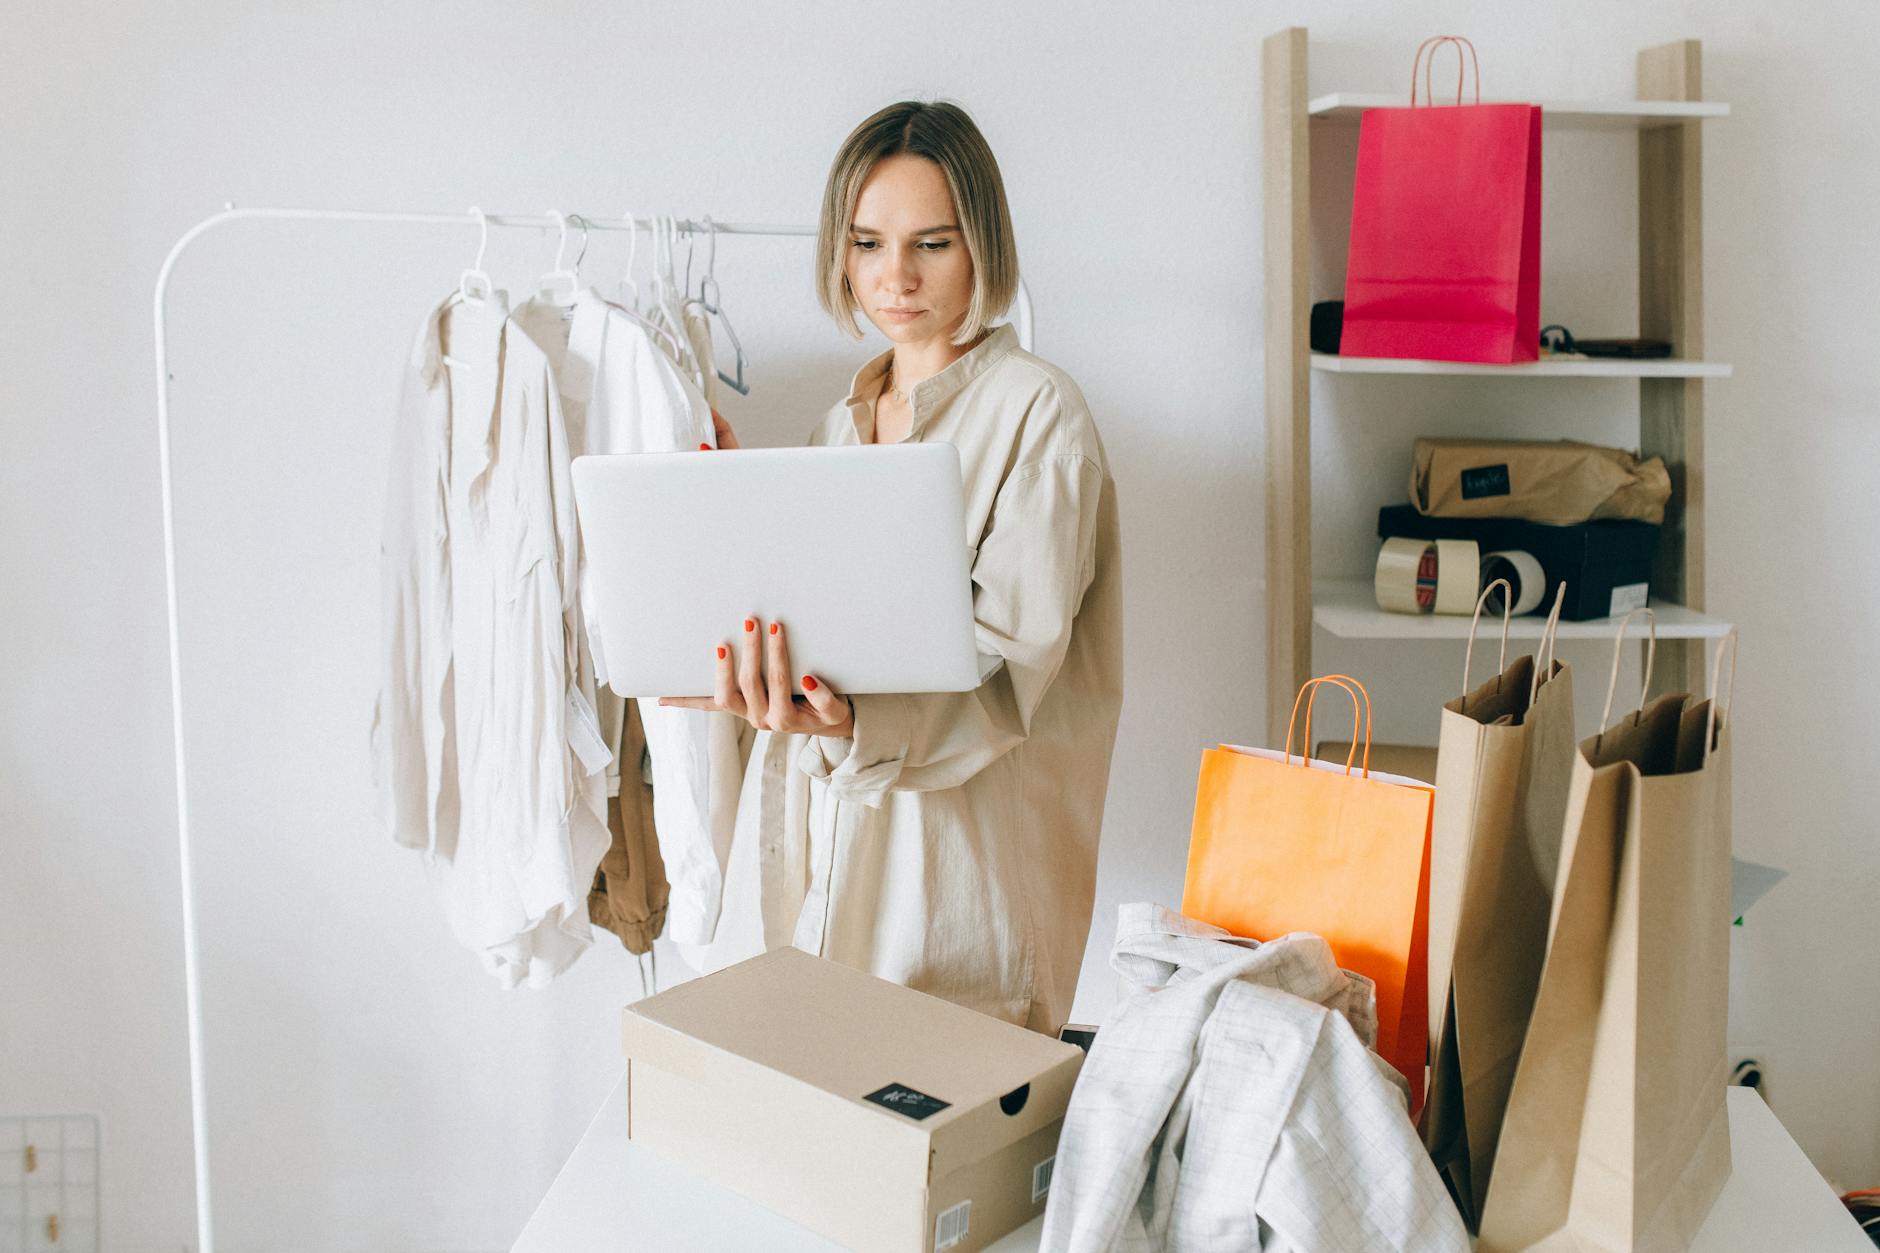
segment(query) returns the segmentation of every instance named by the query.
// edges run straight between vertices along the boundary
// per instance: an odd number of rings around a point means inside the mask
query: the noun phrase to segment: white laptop
[[[800,692],[802,675],[815,674],[841,693],[967,691],[979,684],[959,453],[948,443],[581,456],[572,463],[576,504],[591,580],[589,611],[596,614],[608,685],[623,696],[710,696],[714,690],[715,646],[738,647],[745,618],[783,622],[790,647],[793,691]]]

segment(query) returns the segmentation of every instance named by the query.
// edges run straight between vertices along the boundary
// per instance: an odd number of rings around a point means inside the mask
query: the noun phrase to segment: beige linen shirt
[[[1001,325],[964,356],[911,390],[911,440],[952,442],[961,454],[981,685],[963,694],[856,695],[853,739],[759,734],[744,780],[719,932],[710,946],[686,954],[710,971],[786,943],[1033,1029],[1053,1033],[1069,1015],[1091,921],[1098,839],[1121,700],[1121,611],[1117,503],[1106,454],[1080,390],[1063,372],[1018,348],[1013,328]],[[873,407],[890,355],[885,353],[858,371],[849,396],[813,432],[815,446],[872,443]]]
[[[606,751],[595,716],[593,676],[580,659],[575,553],[576,527],[565,420],[548,358],[497,299],[476,307],[452,295],[429,314],[412,349],[393,438],[381,546],[382,612],[381,680],[369,733],[383,821],[395,842],[425,852],[425,868],[455,934],[505,987],[546,985],[592,942],[586,897],[594,866],[608,845],[604,785]]]
[[[571,455],[686,452],[715,439],[710,407],[697,387],[663,353],[638,321],[585,287],[566,309],[538,299],[521,304],[513,318],[547,354],[553,371]],[[728,715],[659,706],[656,699],[636,701],[650,756],[657,838],[671,888],[667,933],[675,940],[698,942],[712,937],[721,903],[723,864],[733,830],[730,805],[717,803],[718,775],[730,780],[724,790],[733,795],[742,766],[737,720]],[[583,546],[578,563],[580,607],[595,682],[605,685],[608,676],[594,580]],[[623,742],[624,701],[605,686],[597,696],[602,738],[612,756]],[[617,756],[606,785],[608,795],[621,793]],[[583,884],[592,879],[594,863],[587,864]],[[604,812],[607,800],[601,795],[594,804]]]

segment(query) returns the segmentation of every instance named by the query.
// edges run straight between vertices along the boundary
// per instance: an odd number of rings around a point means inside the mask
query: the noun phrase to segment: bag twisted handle
[[[1608,726],[1617,683],[1625,636],[1631,620],[1640,614],[1646,615],[1651,630],[1642,677],[1639,704],[1633,715],[1635,722],[1642,711],[1649,689],[1655,661],[1656,637],[1655,612],[1649,608],[1639,608],[1631,611],[1621,620],[1615,640],[1614,655],[1608,690],[1600,721],[1600,731],[1596,739],[1596,745]]]
[[[1461,106],[1466,68],[1474,68],[1474,103],[1480,105],[1480,81],[1479,64],[1472,42],[1462,36],[1443,35],[1429,37],[1419,46],[1413,66],[1411,100],[1411,108],[1417,107],[1417,79],[1420,71],[1424,80],[1424,102],[1426,106],[1434,105],[1431,81],[1436,54],[1442,45],[1455,46],[1458,57],[1458,71],[1456,105]],[[1426,49],[1430,57],[1426,66],[1423,59]],[[1462,56],[1466,48],[1467,62]]]
[[[1349,775],[1356,760],[1360,737],[1363,744],[1362,774],[1368,778],[1371,741],[1371,707],[1368,692],[1356,678],[1341,674],[1323,676],[1309,680],[1300,689],[1289,724],[1283,758],[1290,765],[1290,751],[1301,704],[1305,705],[1304,741],[1301,754],[1301,765],[1306,766],[1310,755],[1312,713],[1319,685],[1329,684],[1347,692],[1354,704],[1354,737],[1344,772]]]

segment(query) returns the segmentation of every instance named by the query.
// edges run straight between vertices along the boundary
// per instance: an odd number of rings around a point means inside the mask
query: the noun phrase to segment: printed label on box
[[[950,1103],[943,1101],[896,1082],[867,1095],[865,1099],[918,1121],[950,1107]]]
[[[1509,470],[1506,463],[1465,469],[1460,474],[1461,493],[1464,500],[1509,495],[1511,491]]]
[[[1617,616],[1648,605],[1649,597],[1649,582],[1637,583],[1615,586],[1611,594],[1609,616]]]
[[[1032,1173],[1031,1200],[1035,1204],[1048,1195],[1054,1170],[1055,1154],[1034,1165]]]
[[[935,1253],[940,1253],[963,1242],[969,1232],[971,1202],[969,1198],[937,1215],[934,1246]]]

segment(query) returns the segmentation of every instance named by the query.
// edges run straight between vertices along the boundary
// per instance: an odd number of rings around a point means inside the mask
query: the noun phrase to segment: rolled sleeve
[[[854,730],[851,737],[809,736],[798,763],[808,775],[826,780],[836,796],[877,808],[898,782],[908,760],[913,697],[895,694],[862,694],[850,698],[854,712]]]

